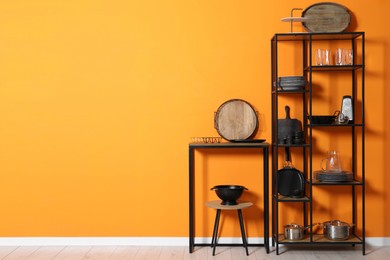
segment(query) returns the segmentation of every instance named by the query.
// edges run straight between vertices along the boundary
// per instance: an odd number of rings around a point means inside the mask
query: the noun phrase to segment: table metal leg
[[[269,157],[269,151],[267,146],[263,150],[263,159],[264,157],[263,164],[263,168],[264,182],[263,186],[264,186],[263,190],[264,196],[263,194],[264,200],[264,246],[267,254],[268,252],[269,254],[269,195],[268,197],[269,191],[268,192],[269,181],[268,177],[269,171],[269,167],[268,163]]]
[[[192,253],[194,249],[194,235],[195,237],[194,230],[194,151],[191,147],[189,150],[189,252]]]

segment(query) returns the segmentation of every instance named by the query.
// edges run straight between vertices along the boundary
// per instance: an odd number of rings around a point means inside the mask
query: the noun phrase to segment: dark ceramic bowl
[[[241,196],[244,190],[248,190],[244,186],[236,185],[217,185],[210,189],[215,191],[217,195],[222,201],[221,205],[238,205],[237,201]]]

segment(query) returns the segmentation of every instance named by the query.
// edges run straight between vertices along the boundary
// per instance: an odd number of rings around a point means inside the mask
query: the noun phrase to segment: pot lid
[[[333,220],[325,222],[326,225],[335,226],[351,226],[348,223],[340,221],[341,220]]]
[[[284,226],[285,228],[294,229],[301,229],[302,227],[300,225],[293,223],[289,224],[288,224]]]

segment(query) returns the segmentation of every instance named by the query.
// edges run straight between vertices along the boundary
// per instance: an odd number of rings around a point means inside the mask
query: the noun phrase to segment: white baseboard
[[[242,243],[242,238],[240,237],[220,237],[222,238],[218,238],[218,243],[224,244],[233,244],[238,243],[236,244]],[[264,243],[264,238],[262,237],[252,237],[248,238],[248,243],[251,244],[260,244]],[[195,243],[211,243],[211,237],[198,237],[196,238],[195,239]],[[186,238],[187,240],[188,243],[188,238]]]
[[[390,246],[390,237],[367,237],[366,239],[366,243],[371,246]]]
[[[188,237],[0,237],[0,246],[111,246],[115,245],[122,246],[188,246],[189,242]],[[390,246],[390,237],[368,237],[366,240],[367,245],[372,246]],[[218,240],[219,243],[241,243],[241,238],[237,237],[223,237]],[[195,238],[195,243],[210,243],[211,239],[210,237]],[[263,243],[264,239],[259,237],[255,238],[249,238],[248,242],[252,244]]]
[[[188,238],[180,237],[4,237],[0,239],[0,246],[114,246],[112,245],[125,246],[187,246],[189,243]]]

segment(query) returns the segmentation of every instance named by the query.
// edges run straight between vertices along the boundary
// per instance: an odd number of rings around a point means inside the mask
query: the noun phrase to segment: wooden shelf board
[[[304,235],[304,238],[301,240],[296,240],[292,241],[292,240],[285,239],[283,234],[279,234],[278,237],[278,243],[282,244],[285,243],[292,244],[297,243],[321,243],[340,244],[349,244],[354,243],[358,244],[363,242],[357,236],[351,235],[349,239],[345,240],[331,240],[326,238],[321,234],[314,234],[313,237],[313,242],[310,242],[310,236],[308,235]]]
[[[278,199],[279,201],[288,202],[309,202],[310,200],[310,198],[306,196],[301,198],[294,198],[281,195],[278,195]]]
[[[360,181],[354,180],[354,181],[336,182],[320,181],[313,179],[312,184],[312,185],[319,186],[345,186],[358,185],[362,185],[364,184]]]

